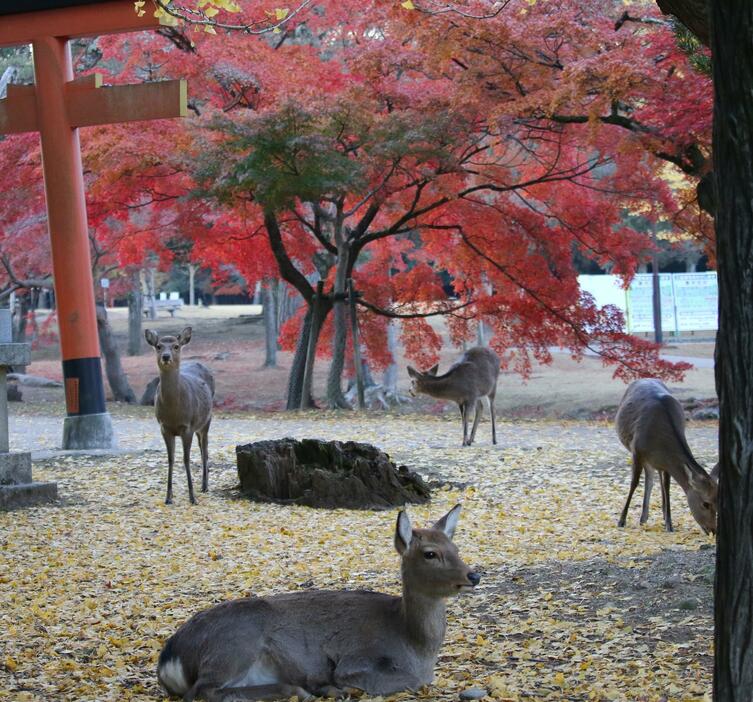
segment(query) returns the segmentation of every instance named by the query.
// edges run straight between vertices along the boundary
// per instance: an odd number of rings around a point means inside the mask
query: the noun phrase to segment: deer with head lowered
[[[199,698],[211,702],[233,702],[287,698],[296,694],[301,701],[316,696],[344,696],[355,688],[373,696],[417,689],[433,680],[433,671],[446,629],[445,598],[476,587],[481,578],[462,561],[452,540],[461,509],[458,504],[429,529],[413,529],[406,511],[399,512],[393,543],[401,557],[402,597],[367,591],[333,591],[315,590],[233,600],[199,613],[182,625],[166,643],[158,660],[158,678],[168,692],[189,702]]]
[[[665,529],[673,532],[670,504],[670,482],[673,477],[680,485],[685,493],[691,513],[705,533],[715,533],[716,527],[717,493],[718,489],[716,468],[710,476],[693,456],[685,437],[685,416],[682,406],[661,381],[654,379],[639,379],[629,385],[619,405],[615,421],[616,432],[624,446],[631,452],[633,461],[631,487],[617,526],[624,527],[630,502],[640,480],[641,472],[645,474],[644,496],[640,524],[647,522],[650,497],[656,470],[659,474],[662,491],[662,505]]]
[[[465,352],[443,375],[437,375],[438,364],[426,372],[421,372],[409,366],[407,370],[411,380],[410,394],[414,396],[421,393],[440,399],[451,400],[457,403],[460,409],[463,431],[463,446],[470,446],[473,442],[483,410],[482,397],[489,397],[493,444],[497,444],[496,435],[495,409],[494,404],[501,361],[495,352],[485,347],[474,347]],[[468,434],[468,426],[469,412],[474,409],[475,414],[470,436]]]
[[[172,483],[176,436],[181,438],[190,502],[196,505],[190,468],[190,454],[194,433],[197,437],[202,457],[202,492],[208,491],[208,433],[211,421],[214,392],[214,378],[207,367],[196,361],[181,363],[181,349],[191,341],[192,327],[187,327],[177,336],[159,336],[152,330],[145,330],[145,341],[155,349],[159,371],[159,384],[155,397],[155,412],[166,446],[168,458],[168,478],[166,504],[171,504],[173,500]]]

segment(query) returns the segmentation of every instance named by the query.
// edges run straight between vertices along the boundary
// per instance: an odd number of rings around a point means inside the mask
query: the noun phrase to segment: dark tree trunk
[[[348,324],[347,307],[345,298],[347,274],[347,258],[348,254],[345,246],[341,246],[338,256],[338,262],[333,291],[334,332],[333,337],[332,356],[327,383],[327,404],[330,409],[352,409],[342,393],[342,381],[347,341],[347,328]]]
[[[141,355],[144,340],[142,331],[143,309],[143,298],[140,271],[133,274],[131,291],[128,296],[128,328],[129,332],[127,352],[129,356],[136,356]]]
[[[39,293],[38,289],[32,288],[29,292],[29,305],[26,317],[29,326],[31,330],[30,337],[28,341],[33,344],[37,341],[39,334],[39,328],[36,316],[36,310],[38,305]]]
[[[352,409],[342,393],[342,380],[347,340],[347,321],[346,308],[344,302],[336,302],[333,309],[334,313],[334,332],[332,352],[332,357],[327,380],[327,404],[332,409]]]
[[[309,337],[311,331],[312,319],[312,309],[309,307],[303,321],[290,372],[288,382],[288,390],[286,408],[288,410],[296,410],[300,409],[307,352]],[[309,398],[312,406],[314,402]]]
[[[273,279],[269,278],[263,282],[261,291],[265,332],[265,350],[266,348],[264,367],[277,368],[277,356],[278,322],[277,315],[278,307],[275,292],[277,288],[277,281]]]
[[[122,367],[119,351],[115,342],[104,307],[98,304],[96,309],[98,333],[101,350],[104,361],[106,375],[113,395],[113,400],[135,403],[136,399],[135,395],[129,384],[127,377]]]
[[[721,465],[715,594],[715,646],[714,699],[718,702],[750,702],[753,698],[753,516],[753,355],[753,142],[753,5],[750,0],[728,0],[710,3],[711,13],[714,90],[715,94],[713,147],[717,198],[716,235],[719,287],[719,325],[716,348],[716,383],[720,404],[719,455]]]
[[[304,392],[303,387],[307,353],[309,342],[309,337],[312,332],[312,320],[315,337],[313,344],[315,349],[318,342],[318,338],[327,316],[332,308],[331,303],[325,298],[322,304],[309,308],[303,322],[289,376],[286,409],[291,410],[301,409],[301,398]],[[305,390],[308,400],[306,406],[310,408],[317,408],[313,398],[312,386],[308,386]],[[316,311],[316,319],[313,318]]]
[[[707,0],[657,0],[657,4],[663,13],[675,15],[691,32],[695,34],[702,43],[708,46],[710,41],[709,26],[709,14],[707,4]]]
[[[398,401],[398,391],[397,387],[398,381],[397,351],[398,349],[396,324],[393,319],[388,322],[387,338],[388,348],[392,358],[392,361],[385,371],[383,375],[382,383],[386,397],[391,397]]]

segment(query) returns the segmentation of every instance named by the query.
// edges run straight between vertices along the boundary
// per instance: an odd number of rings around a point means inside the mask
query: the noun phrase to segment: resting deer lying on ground
[[[155,349],[160,376],[159,383],[155,398],[155,412],[166,445],[168,457],[168,478],[166,504],[171,504],[173,500],[172,482],[175,450],[175,438],[179,436],[182,440],[184,461],[191,504],[196,504],[190,469],[190,453],[194,434],[197,435],[202,457],[202,492],[208,491],[208,433],[211,421],[214,392],[214,380],[210,371],[200,362],[180,363],[181,348],[190,342],[192,331],[191,327],[187,327],[177,336],[159,336],[152,330],[145,330],[146,341]]]
[[[642,472],[645,472],[644,496],[640,524],[647,522],[650,496],[654,480],[654,470],[659,471],[661,482],[664,523],[667,531],[673,531],[670,504],[670,479],[674,478],[685,492],[690,509],[696,521],[706,533],[716,531],[717,486],[716,474],[709,475],[693,456],[685,437],[685,416],[682,407],[661,381],[653,379],[639,379],[629,385],[620,403],[615,420],[615,427],[621,442],[631,452],[633,459],[632,480],[627,500],[618,523],[619,527],[624,527],[629,506]]]
[[[474,347],[465,352],[449,369],[445,374],[437,376],[438,364],[426,372],[420,372],[408,365],[408,373],[412,380],[410,392],[412,396],[421,393],[440,399],[455,401],[459,405],[463,429],[463,446],[472,445],[483,410],[482,397],[489,397],[492,431],[492,442],[496,444],[496,428],[494,403],[500,366],[499,358],[495,352],[485,347]],[[469,412],[475,408],[475,415],[470,437],[468,435],[468,424]]]
[[[354,687],[371,695],[386,695],[405,690],[415,690],[433,680],[433,671],[446,628],[445,598],[475,587],[481,578],[462,561],[452,539],[461,509],[458,504],[429,529],[413,529],[406,511],[400,511],[393,541],[401,559],[403,597],[367,591],[308,591],[229,601],[195,615],[167,641],[158,662],[158,679],[171,695],[180,696],[187,702],[197,699],[219,702],[286,698],[296,694],[301,701],[312,696],[341,696]]]

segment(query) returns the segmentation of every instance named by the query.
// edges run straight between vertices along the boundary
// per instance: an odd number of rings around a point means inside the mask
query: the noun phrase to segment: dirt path
[[[284,408],[285,392],[292,354],[283,351],[278,354],[278,369],[263,368],[264,354],[263,328],[260,317],[249,314],[251,306],[219,306],[209,309],[185,308],[174,319],[166,316],[144,324],[165,333],[178,331],[188,323],[194,326],[194,338],[186,351],[186,357],[203,361],[216,375],[218,404],[227,410],[276,411]],[[615,409],[625,388],[624,382],[612,378],[613,369],[604,367],[598,358],[587,356],[577,363],[566,353],[554,353],[551,365],[533,364],[531,376],[525,380],[510,367],[501,374],[497,396],[497,409],[501,416],[543,418],[587,418],[600,412],[607,415]],[[685,381],[670,385],[673,392],[682,399],[715,397],[715,382],[712,362],[713,343],[674,343],[665,350],[666,355],[698,358],[699,367],[687,373]],[[153,352],[145,347],[141,356],[123,358],[123,365],[135,392],[139,398],[149,380],[157,374]],[[61,371],[56,343],[34,349],[29,373],[61,380]],[[425,398],[420,398],[397,409],[405,413],[456,413],[456,407]],[[25,399],[31,403],[53,405],[62,403],[62,390],[24,389]],[[109,311],[116,339],[121,349],[125,348],[127,314],[123,308]],[[314,392],[316,397],[323,398],[328,366],[328,359],[318,359],[314,371]],[[446,345],[441,354],[440,369],[446,368],[462,351]],[[398,363],[400,369],[399,386],[406,396],[409,382],[405,368],[407,362],[401,352]],[[440,323],[437,332],[444,333]]]

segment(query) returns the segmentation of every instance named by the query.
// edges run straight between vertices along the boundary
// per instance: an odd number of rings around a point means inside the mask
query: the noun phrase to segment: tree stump
[[[159,386],[160,378],[158,376],[149,381],[140,400],[139,404],[145,406],[154,406],[155,403],[156,393]]]
[[[386,454],[373,445],[363,443],[284,438],[279,440],[262,441],[236,447],[238,473],[243,493],[256,500],[328,508],[385,509],[410,503],[425,503],[430,497],[430,490],[420,476],[404,466],[396,466]]]

